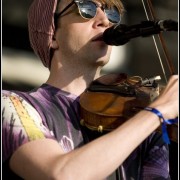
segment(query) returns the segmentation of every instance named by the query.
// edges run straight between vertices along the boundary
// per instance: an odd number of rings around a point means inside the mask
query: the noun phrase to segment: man
[[[12,175],[14,180],[18,176],[24,179],[38,180],[55,179],[79,179],[85,180],[112,179],[169,179],[168,164],[168,150],[166,145],[159,134],[153,133],[156,128],[160,126],[163,120],[159,117],[160,112],[165,119],[172,119],[177,117],[178,113],[178,81],[177,76],[172,76],[166,88],[158,99],[149,105],[149,110],[143,110],[137,114],[115,130],[90,142],[88,135],[84,128],[80,124],[79,101],[79,96],[90,84],[93,80],[98,78],[102,67],[108,62],[111,51],[111,46],[106,45],[100,38],[105,29],[116,23],[119,23],[121,15],[123,11],[123,7],[120,1],[113,0],[109,1],[78,1],[62,0],[58,3],[57,0],[34,0],[29,12],[29,31],[31,44],[34,50],[40,57],[44,65],[50,69],[50,75],[46,83],[39,88],[26,93],[14,91],[15,92],[4,91],[3,96],[3,145],[4,177]],[[56,14],[54,19],[55,10]]]

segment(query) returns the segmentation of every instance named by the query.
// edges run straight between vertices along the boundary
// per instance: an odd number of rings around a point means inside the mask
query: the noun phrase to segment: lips
[[[102,33],[98,35],[93,38],[92,41],[103,41],[103,34]]]

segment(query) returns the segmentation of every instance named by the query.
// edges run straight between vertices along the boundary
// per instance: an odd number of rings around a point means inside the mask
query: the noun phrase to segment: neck
[[[60,64],[52,64],[51,68],[50,75],[46,83],[63,90],[72,94],[74,94],[78,96],[88,87],[93,80],[98,78],[100,75],[101,68],[99,67],[83,68],[74,64],[71,66],[63,66]]]

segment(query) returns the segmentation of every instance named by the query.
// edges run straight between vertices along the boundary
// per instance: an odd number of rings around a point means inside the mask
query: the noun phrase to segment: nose
[[[93,26],[94,28],[101,27],[109,27],[110,26],[110,22],[107,17],[103,10],[99,7],[97,8],[96,17],[95,15],[94,20],[95,18]]]

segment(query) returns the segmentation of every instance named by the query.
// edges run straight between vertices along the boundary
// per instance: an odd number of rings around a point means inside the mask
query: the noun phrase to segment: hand
[[[150,106],[155,108],[159,110],[163,115],[165,119],[173,119],[177,117],[178,117],[178,106],[179,102],[178,93],[178,75],[174,75],[172,76],[171,76],[166,87],[165,88],[157,99],[157,100],[153,102]]]

